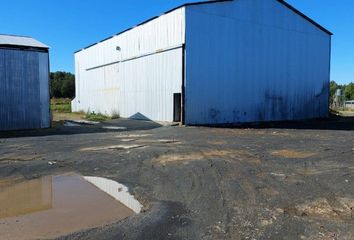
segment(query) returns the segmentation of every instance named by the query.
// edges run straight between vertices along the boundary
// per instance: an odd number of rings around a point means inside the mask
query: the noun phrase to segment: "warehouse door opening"
[[[181,122],[181,113],[182,105],[181,107],[182,101],[182,94],[180,93],[174,93],[174,116],[173,121],[176,122]]]

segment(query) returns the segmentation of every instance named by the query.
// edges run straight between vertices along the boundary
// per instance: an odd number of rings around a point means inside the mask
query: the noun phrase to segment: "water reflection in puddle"
[[[115,130],[127,130],[127,127],[112,126],[105,126],[101,128],[104,128],[102,129]]]
[[[129,193],[127,188],[123,185],[108,179],[93,177],[69,176],[51,176],[33,180],[20,182],[13,180],[6,180],[0,181],[0,227],[1,239],[24,239],[53,238],[73,232],[115,222],[123,219],[140,212],[141,206]]]

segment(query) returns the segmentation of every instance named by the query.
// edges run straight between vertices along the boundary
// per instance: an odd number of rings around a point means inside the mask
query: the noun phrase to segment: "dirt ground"
[[[237,239],[354,239],[354,118],[261,125],[235,128],[199,127],[163,127],[155,123],[126,120],[118,120],[104,124],[126,127],[126,130],[109,130],[96,126],[69,127],[57,126],[54,130],[10,132],[0,134],[0,177],[23,177],[30,179],[51,175],[73,172],[87,176],[98,176],[112,179],[128,186],[131,192],[144,206],[144,212],[115,224],[72,234],[60,239]]]

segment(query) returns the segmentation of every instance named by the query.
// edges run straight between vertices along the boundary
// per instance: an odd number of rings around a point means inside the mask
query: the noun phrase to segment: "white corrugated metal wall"
[[[190,6],[186,10],[186,124],[209,124],[302,119],[328,116],[328,100],[330,69],[330,35],[324,32],[305,19],[274,0],[239,0],[237,1]]]
[[[107,114],[119,113],[122,117],[131,117],[164,121],[173,121],[173,93],[181,93],[182,87],[182,46],[185,40],[185,8],[180,8],[121,34],[79,52],[75,54],[76,74],[76,97],[73,102],[73,111],[91,111]]]

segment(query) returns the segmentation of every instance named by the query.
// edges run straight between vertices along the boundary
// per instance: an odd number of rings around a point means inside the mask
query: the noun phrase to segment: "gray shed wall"
[[[47,52],[26,51],[11,49],[0,49],[0,131],[7,130],[29,129],[44,128],[50,127],[51,119],[50,115],[49,94],[49,57]]]

